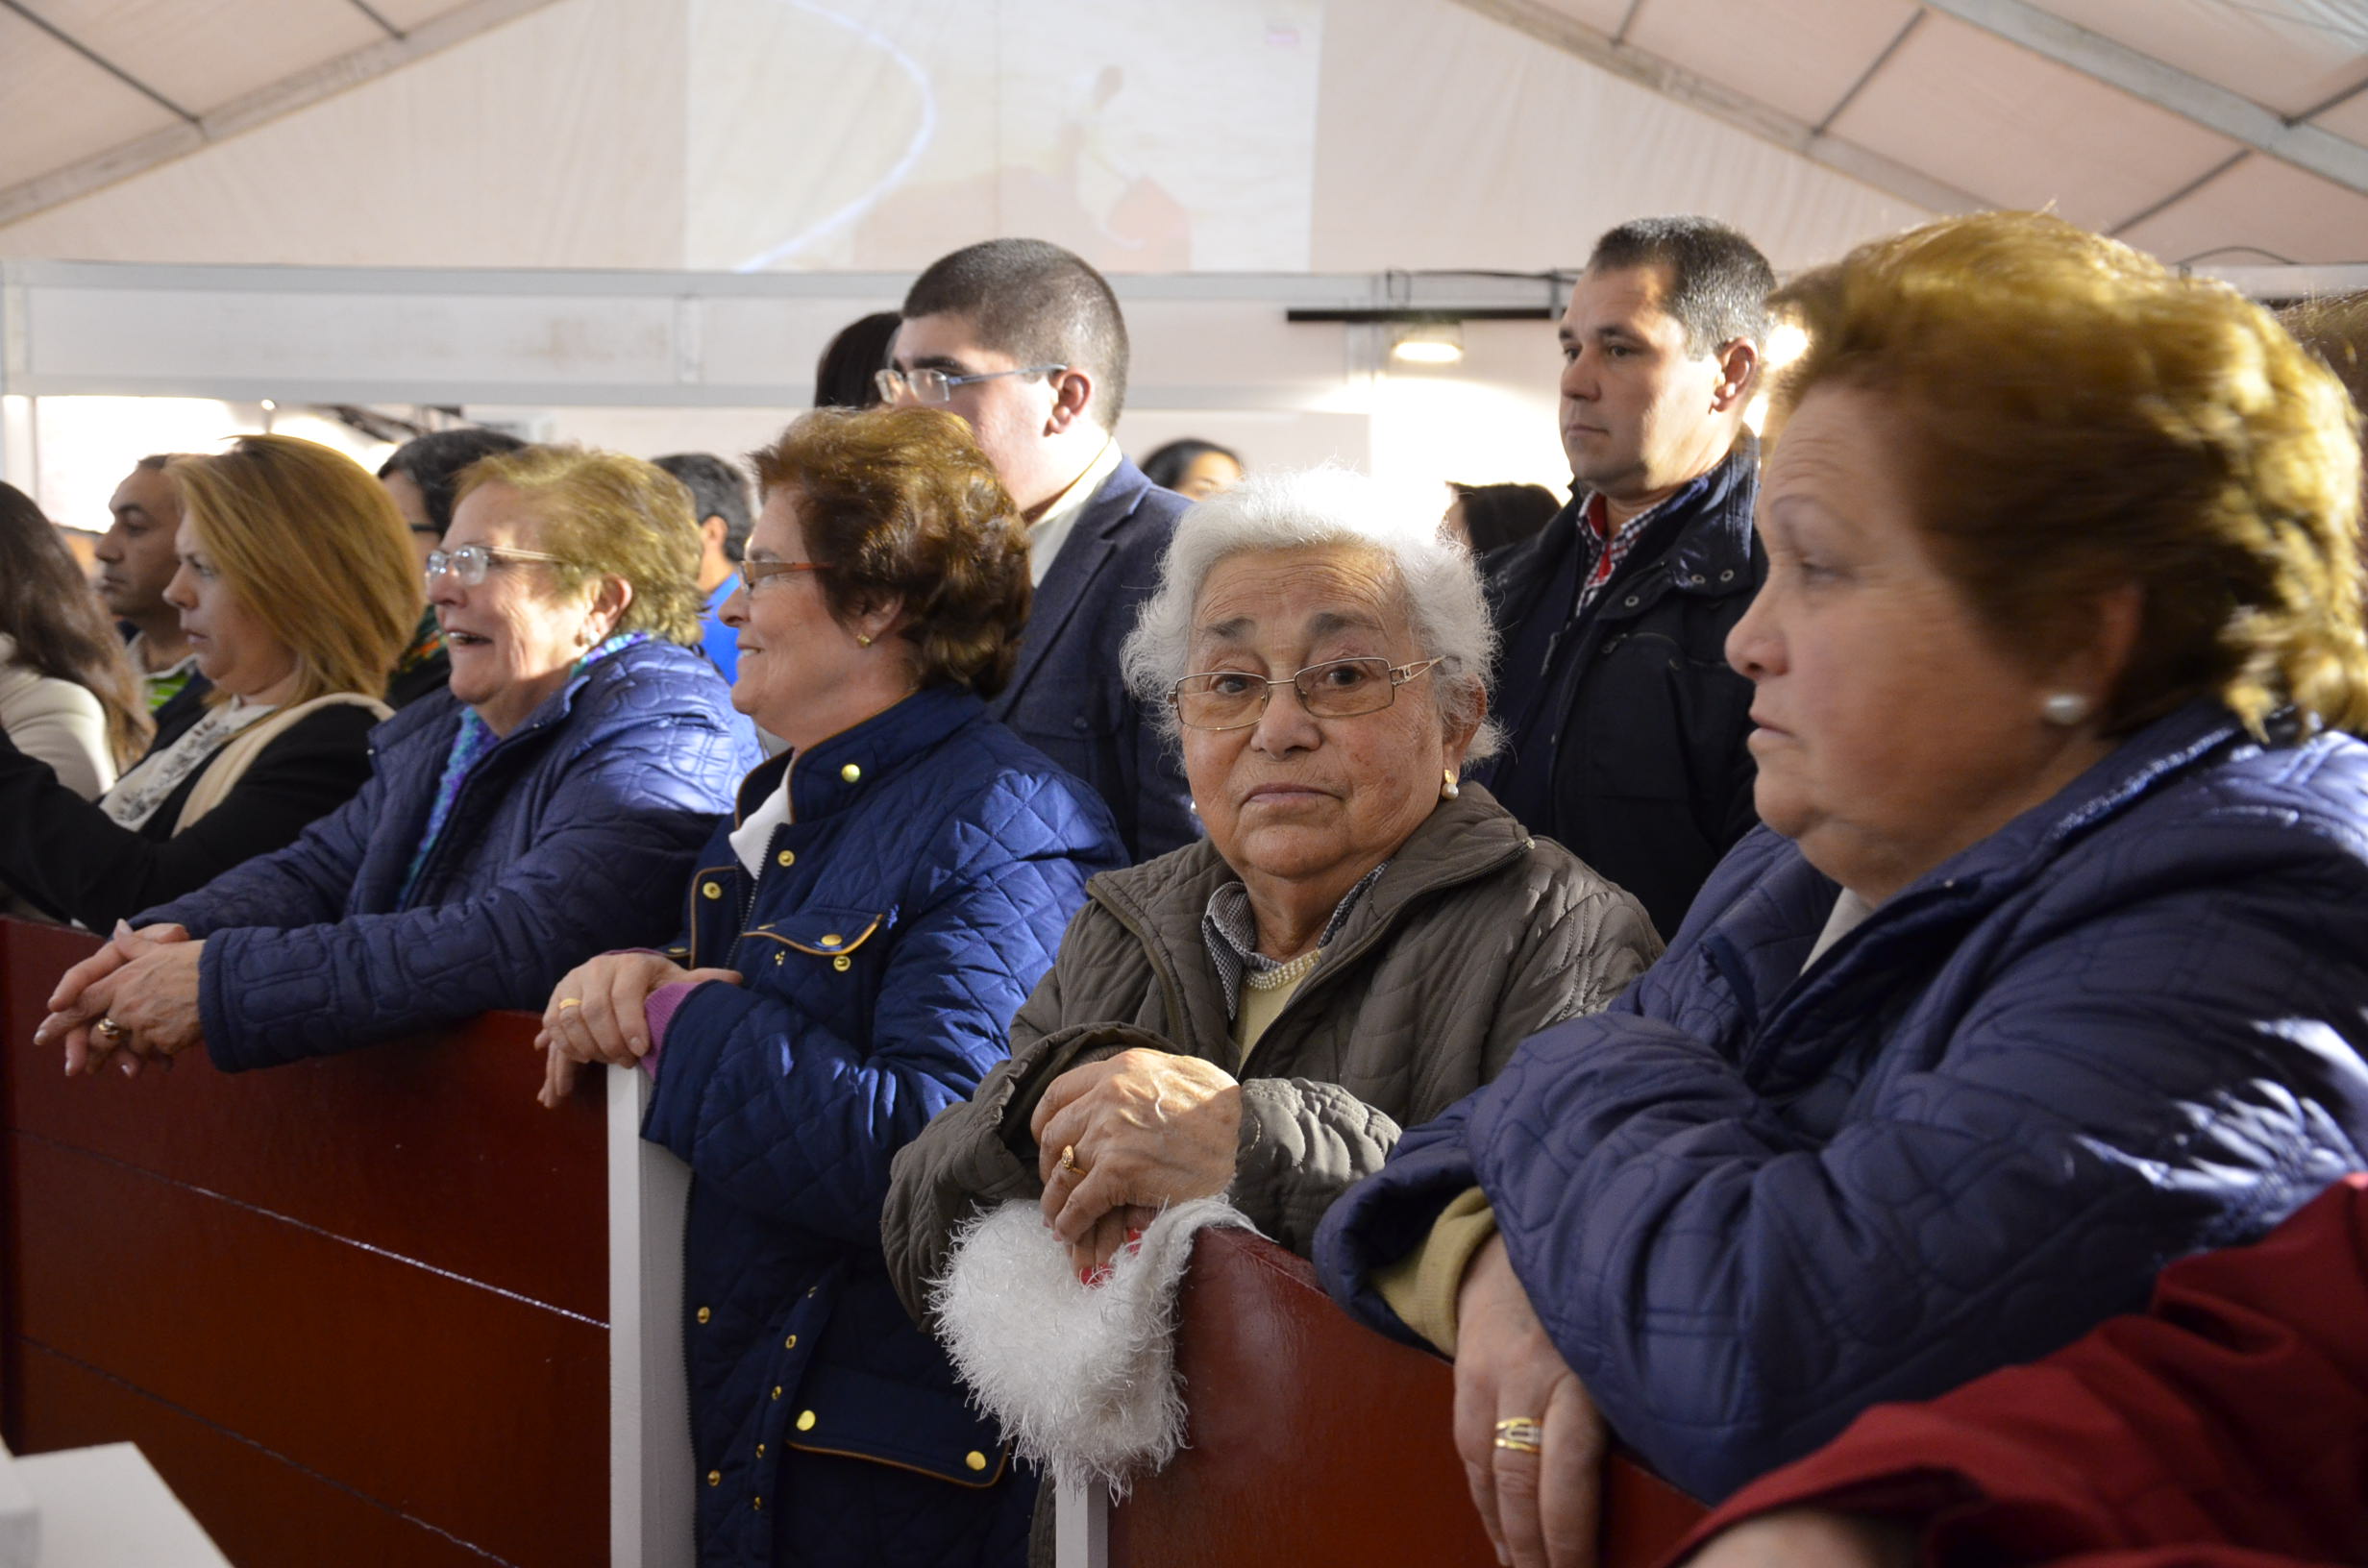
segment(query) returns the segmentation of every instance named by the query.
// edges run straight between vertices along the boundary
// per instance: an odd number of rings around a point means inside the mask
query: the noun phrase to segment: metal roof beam
[[[2055,14],[2027,0],[1919,0],[1926,7],[2011,42],[2260,152],[2363,194],[2368,194],[2368,148],[2315,126],[2289,121],[2247,97],[2193,75]]]
[[[0,225],[12,223],[134,176],[323,100],[550,5],[554,0],[473,0],[404,35],[380,40],[261,87],[215,110],[0,190]]]
[[[1655,54],[1618,40],[1538,0],[1453,0],[1457,5],[1888,194],[1936,213],[1970,212],[1995,204],[1862,146],[1833,135],[1759,100],[1703,78]]]

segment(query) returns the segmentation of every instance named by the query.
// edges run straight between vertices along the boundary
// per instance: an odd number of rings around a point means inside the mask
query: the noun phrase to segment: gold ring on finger
[[[577,1007],[582,1005],[580,998],[569,997],[560,999],[556,1005],[557,1009],[562,1011],[569,1008]]]
[[[1074,1145],[1064,1145],[1059,1163],[1060,1167],[1073,1174],[1080,1173],[1081,1168],[1076,1162]]]
[[[1534,1455],[1542,1453],[1542,1428],[1536,1419],[1525,1417],[1514,1417],[1495,1422],[1494,1444],[1496,1448]]]
[[[93,1027],[93,1033],[111,1041],[120,1040],[127,1035],[129,1031],[111,1017],[102,1017]]]

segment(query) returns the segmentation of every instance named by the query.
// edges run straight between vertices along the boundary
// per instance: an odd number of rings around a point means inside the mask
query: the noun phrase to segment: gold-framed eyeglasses
[[[1393,704],[1396,688],[1430,672],[1443,660],[1436,657],[1401,666],[1391,666],[1385,657],[1371,656],[1326,661],[1301,669],[1289,677],[1269,679],[1235,671],[1191,674],[1174,682],[1169,698],[1181,723],[1191,728],[1222,731],[1254,725],[1261,720],[1275,686],[1293,686],[1306,713],[1317,718],[1347,718],[1380,710]]]
[[[742,559],[734,569],[744,588],[752,593],[759,583],[770,578],[804,572],[820,573],[828,569],[826,564],[807,561],[796,562]]]
[[[931,367],[905,371],[890,368],[876,371],[875,383],[884,401],[895,403],[908,395],[920,404],[942,404],[950,401],[952,388],[999,378],[1060,374],[1070,368],[1064,364],[1050,363],[993,372],[970,374],[950,374]]]
[[[565,557],[535,551],[472,544],[451,551],[438,550],[429,553],[424,562],[426,577],[432,582],[438,576],[450,575],[464,588],[482,584],[490,568],[527,562],[565,564]]]

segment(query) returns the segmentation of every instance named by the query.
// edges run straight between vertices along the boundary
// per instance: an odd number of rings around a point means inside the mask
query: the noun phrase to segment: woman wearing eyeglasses
[[[1091,875],[1125,858],[1098,795],[988,717],[984,702],[1011,674],[1030,599],[1024,525],[967,427],[949,412],[908,408],[807,415],[752,460],[766,497],[723,616],[740,639],[734,703],[791,748],[751,775],[687,883],[681,962],[654,953],[607,954],[566,975],[549,997],[547,1104],[565,1092],[580,1062],[643,1063],[656,1077],[644,1132],[694,1169],[685,1255],[685,1317],[702,1563],[903,1565],[1015,1562],[1024,1541],[1034,1480],[1012,1469],[995,1427],[968,1408],[946,1357],[904,1317],[887,1279],[877,1225],[891,1157],[939,1110],[965,1097],[1005,1051],[1009,1020],[1046,969]]]
[[[1492,634],[1470,556],[1366,478],[1330,471],[1255,477],[1186,512],[1124,655],[1129,684],[1168,716],[1207,839],[1097,881],[1045,984],[1014,1022],[1012,1060],[900,1157],[884,1228],[897,1285],[919,1314],[958,1227],[976,1211],[1032,1195],[1088,1282],[1162,1206],[1223,1192],[1270,1237],[1304,1255],[1331,1199],[1380,1164],[1402,1126],[1427,1119],[1492,1077],[1528,1033],[1605,1005],[1658,954],[1660,944],[1639,903],[1550,842],[1534,840],[1462,771],[1495,743],[1485,718]]]
[[[69,1070],[95,1070],[112,1056],[126,1071],[203,1043],[222,1070],[276,1065],[509,1007],[539,1007],[555,977],[595,951],[665,937],[668,903],[753,752],[736,736],[725,686],[698,652],[697,532],[682,489],[650,463],[610,453],[539,446],[484,458],[462,474],[452,527],[428,564],[427,586],[451,655],[450,691],[418,700],[373,732],[374,771],[358,795],[286,848],[237,867],[189,894],[135,915],[132,929],[65,976],[37,1040],[63,1042]],[[383,671],[410,620],[405,614],[375,669]],[[407,551],[388,506],[392,548]]]

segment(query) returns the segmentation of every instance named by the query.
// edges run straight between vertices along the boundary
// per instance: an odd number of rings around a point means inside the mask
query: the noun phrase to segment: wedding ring
[[[1073,1145],[1064,1145],[1059,1163],[1060,1166],[1073,1174],[1080,1173],[1081,1168],[1075,1161],[1075,1153]]]
[[[558,1011],[582,1005],[580,998],[569,997],[560,999],[556,1004]]]
[[[1542,1453],[1542,1428],[1538,1420],[1527,1417],[1516,1417],[1500,1420],[1494,1424],[1494,1444],[1496,1448],[1536,1455]]]
[[[93,1033],[109,1040],[119,1040],[128,1034],[128,1030],[111,1017],[102,1017],[93,1027]]]

